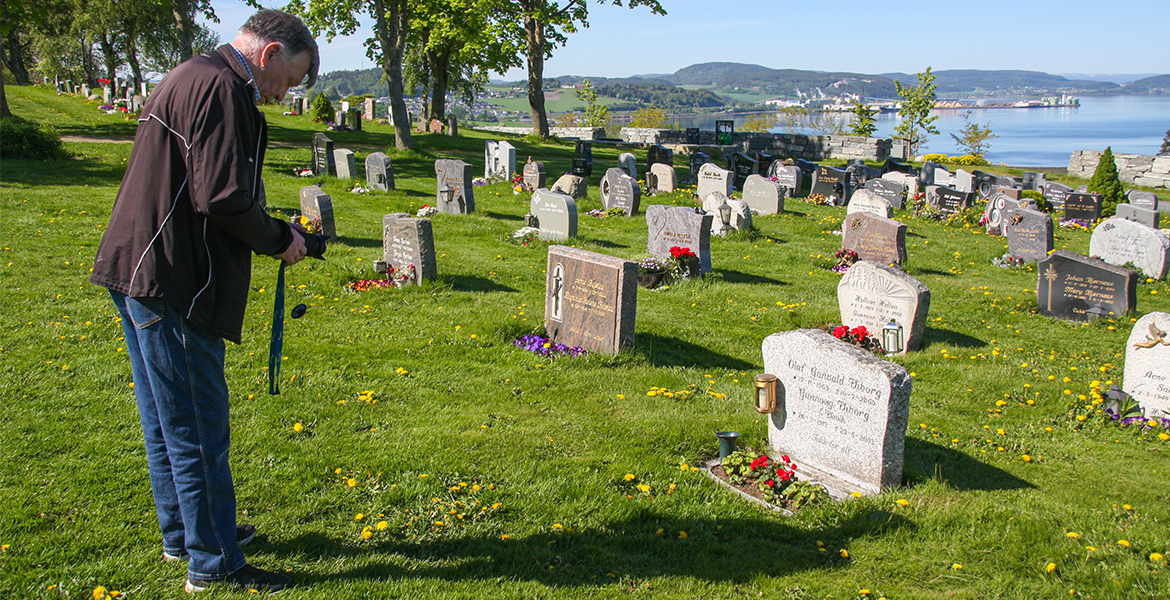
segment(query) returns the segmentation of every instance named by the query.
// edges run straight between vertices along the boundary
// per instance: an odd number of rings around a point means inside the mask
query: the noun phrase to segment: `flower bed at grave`
[[[765,454],[746,449],[736,451],[722,460],[718,465],[712,467],[711,473],[723,481],[750,496],[782,509],[793,510],[828,499],[828,494],[822,486],[806,481],[799,480],[796,474],[798,467],[788,456],[781,456],[780,461],[775,462]]]
[[[1010,253],[1005,253],[1000,257],[993,257],[991,261],[993,265],[1003,269],[1024,268],[1028,265],[1023,258],[1011,255]]]
[[[884,356],[880,340],[871,334],[865,326],[859,326],[852,328],[842,325],[821,326],[820,329],[825,330],[838,339],[864,349],[880,356]]]
[[[522,227],[505,236],[503,241],[516,245],[525,246],[529,246],[539,241],[539,229],[532,227]]]
[[[416,211],[416,217],[421,218],[431,217],[439,212],[439,209],[436,207],[428,205],[423,205]]]
[[[846,273],[852,265],[856,263],[859,259],[859,255],[854,251],[850,249],[841,249],[835,254],[836,262],[833,266],[829,267],[829,270],[841,274]]]
[[[388,266],[389,270],[384,279],[363,280],[359,280],[348,283],[345,287],[348,291],[358,292],[391,287],[400,288],[413,283],[415,276],[415,265],[411,264],[396,269],[394,266]]]
[[[320,218],[316,218],[310,219],[302,215],[297,215],[297,223],[304,227],[307,233],[314,234],[322,233],[321,232],[322,227]]]
[[[1115,384],[1112,380],[1107,381],[1093,380],[1089,385],[1089,395],[1076,395],[1070,402],[1069,414],[1073,421],[1074,429],[1079,429],[1092,420],[1125,428],[1131,428],[1139,437],[1147,433],[1157,432],[1158,439],[1162,441],[1170,441],[1170,418],[1162,417],[1158,418],[1145,416],[1144,411],[1132,397],[1128,398],[1114,406],[1108,406],[1103,388]]]
[[[543,356],[562,356],[566,355],[573,357],[584,355],[588,352],[581,347],[570,347],[563,344],[551,342],[550,338],[536,334],[527,334],[513,341],[513,345],[533,353]]]
[[[1060,221],[1059,225],[1062,229],[1091,231],[1093,224],[1086,220],[1072,218],[1074,219],[1065,219]]]
[[[588,215],[600,218],[614,217],[625,216],[626,214],[625,210],[619,207],[614,207],[607,209],[595,209],[588,212]]]
[[[818,205],[833,206],[832,201],[827,197],[821,194],[811,193],[801,199],[808,204]]]

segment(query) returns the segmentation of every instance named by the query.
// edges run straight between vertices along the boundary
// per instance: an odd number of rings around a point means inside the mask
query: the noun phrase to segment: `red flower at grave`
[[[834,328],[832,334],[835,338],[842,339],[848,332],[848,328],[842,325]]]
[[[781,467],[777,471],[777,475],[781,481],[787,481],[792,478],[792,474]]]
[[[670,251],[673,258],[683,258],[696,257],[695,253],[688,248],[675,246],[670,248]]]
[[[776,483],[775,480],[768,480],[764,482],[763,483],[769,487],[774,487]]]
[[[759,468],[768,466],[768,456],[760,456],[754,460],[750,465],[750,469],[754,471]]]
[[[849,332],[859,340],[863,340],[868,336],[868,332],[865,326],[858,326]]]

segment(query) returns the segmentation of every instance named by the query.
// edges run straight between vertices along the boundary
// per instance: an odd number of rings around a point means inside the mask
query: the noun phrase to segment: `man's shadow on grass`
[[[570,533],[562,531],[505,539],[496,534],[421,541],[391,540],[371,546],[311,533],[267,547],[277,556],[311,556],[344,565],[350,559],[360,559],[363,565],[326,574],[309,574],[298,578],[297,584],[308,586],[340,580],[436,579],[465,582],[479,578],[486,584],[528,581],[551,587],[608,586],[615,584],[634,590],[651,579],[673,576],[746,585],[761,576],[774,577],[840,568],[850,562],[842,554],[855,538],[880,536],[904,529],[914,530],[914,524],[903,516],[882,511],[858,510],[851,518],[827,529],[805,530],[773,517],[684,518],[650,509],[641,509],[626,519]]]
[[[644,352],[651,364],[660,367],[680,366],[689,367],[724,368],[743,371],[757,368],[752,363],[714,352],[706,348],[675,337],[666,337],[648,333],[637,333],[635,339],[635,350]]]
[[[487,278],[471,275],[449,275],[440,277],[440,279],[449,284],[454,291],[477,292],[505,292],[514,293],[519,291],[517,289],[500,284]]]
[[[905,443],[903,478],[904,485],[912,486],[934,479],[952,488],[963,491],[982,490],[1034,489],[1036,486],[1006,471],[979,461],[966,454],[944,446],[915,438],[907,437]]]
[[[950,330],[937,328],[927,327],[923,337],[923,344],[922,348],[924,349],[935,343],[940,343],[949,344],[964,348],[979,348],[987,346],[987,342],[969,335]]]
[[[744,284],[758,284],[784,286],[788,285],[786,282],[762,276],[729,269],[720,269],[715,272],[722,276],[723,280],[729,283]]]

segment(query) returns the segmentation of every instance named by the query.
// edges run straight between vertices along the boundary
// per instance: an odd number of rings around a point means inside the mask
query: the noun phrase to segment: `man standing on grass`
[[[131,157],[95,260],[91,282],[107,288],[122,318],[147,455],[151,485],[167,561],[188,560],[187,592],[198,592],[217,582],[239,590],[278,591],[292,583],[288,576],[248,566],[240,547],[254,537],[255,527],[236,524],[235,492],[228,460],[230,440],[228,392],[225,377],[225,339],[240,343],[251,273],[251,253],[268,255],[294,265],[306,256],[303,238],[295,227],[269,216],[258,203],[267,137],[266,123],[256,104],[281,101],[290,87],[315,83],[320,60],[316,43],[303,21],[278,10],[260,10],[245,23],[232,43],[186,61],[169,73],[152,93],[140,117]]]

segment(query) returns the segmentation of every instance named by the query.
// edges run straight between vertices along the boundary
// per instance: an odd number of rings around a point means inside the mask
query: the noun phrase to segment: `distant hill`
[[[991,71],[977,70],[943,70],[933,72],[938,87],[936,93],[941,96],[951,96],[959,94],[1005,92],[1063,93],[1102,92],[1119,90],[1119,86],[1113,82],[1105,81],[1071,80],[1061,76],[1032,71],[1002,70]],[[887,73],[883,76],[900,81],[904,85],[917,85],[917,75],[902,73]]]
[[[1105,81],[1121,84],[1127,83],[1141,79],[1158,75],[1157,73],[1127,74],[1095,74],[1073,73],[1058,73],[1058,75],[1074,80]]]
[[[1170,74],[1165,75],[1159,75],[1138,80],[1122,85],[1125,90],[1132,93],[1147,93],[1151,92],[1164,93],[1170,93]]]
[[[805,94],[815,94],[818,87],[828,95],[840,95],[844,93],[851,93],[869,97],[895,97],[896,93],[892,79],[884,76],[841,72],[822,72],[788,69],[774,69],[753,64],[725,63],[716,62],[688,66],[662,79],[678,85],[693,85],[726,90],[737,88],[742,89],[757,89],[767,94],[782,96],[795,96],[798,90]]]
[[[375,98],[388,95],[388,86],[382,79],[383,72],[381,68],[370,68],[372,69],[346,71],[340,70],[324,74],[319,77],[314,89],[323,91],[333,89],[342,96],[358,96],[371,93]]]
[[[725,101],[709,89],[689,89],[658,83],[650,83],[642,79],[631,79],[624,83],[607,83],[594,88],[599,95],[612,97],[646,106],[653,106],[670,110],[722,107]]]

